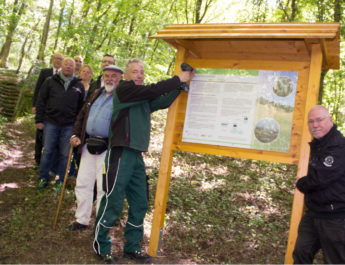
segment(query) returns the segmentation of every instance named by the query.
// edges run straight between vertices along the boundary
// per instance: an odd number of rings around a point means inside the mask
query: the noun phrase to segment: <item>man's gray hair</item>
[[[73,62],[75,66],[75,60],[74,59],[70,57],[67,57],[63,59],[63,62],[67,61],[68,60],[74,61]]]
[[[326,114],[327,117],[330,117],[331,116],[328,109],[324,106],[322,105],[316,105],[312,107],[309,111],[309,113],[314,110],[319,109],[317,110],[322,110],[322,112]]]
[[[129,59],[127,62],[126,66],[126,70],[125,71],[127,72],[129,68],[132,63],[137,63],[143,65],[144,65],[142,61],[139,59]]]

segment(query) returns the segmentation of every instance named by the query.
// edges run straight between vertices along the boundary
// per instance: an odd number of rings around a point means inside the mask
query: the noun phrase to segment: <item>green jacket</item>
[[[176,75],[173,78],[161,81],[155,84],[147,85],[137,85],[132,81],[121,81],[114,93],[114,100],[113,104],[114,108],[112,118],[110,129],[110,141],[111,147],[120,146],[125,146],[137,150],[145,152],[149,150],[148,149],[150,138],[150,129],[151,125],[150,118],[150,114],[157,110],[169,107],[179,94],[180,90],[179,88],[181,84],[180,80]]]

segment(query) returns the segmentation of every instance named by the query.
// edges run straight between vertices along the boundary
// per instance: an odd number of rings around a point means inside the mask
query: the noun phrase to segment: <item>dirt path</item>
[[[1,135],[6,137],[0,146],[0,195],[1,219],[5,218],[13,208],[14,201],[12,201],[7,197],[11,197],[16,194],[19,188],[29,185],[28,176],[28,169],[32,170],[32,166],[34,161],[33,156],[34,144],[33,135],[34,131],[23,122],[17,122],[13,123],[6,123]]]
[[[31,120],[22,122],[7,123],[5,130],[0,133],[6,136],[6,140],[0,143],[0,250],[0,263],[63,264],[97,264],[101,262],[94,253],[92,247],[93,234],[92,223],[89,229],[79,232],[71,232],[66,229],[67,225],[74,220],[75,201],[73,188],[66,190],[61,211],[56,229],[53,229],[53,222],[56,212],[59,194],[51,187],[42,192],[37,191],[36,187],[37,183],[38,169],[34,168],[34,142],[35,130]],[[120,259],[120,263],[127,264],[132,262],[126,259],[121,258],[124,239],[123,235],[125,219],[123,218],[110,234],[113,240],[112,248]],[[170,257],[158,257],[151,260],[152,264],[164,264],[189,263],[188,261]],[[143,245],[144,249],[148,249],[148,237],[145,236]]]
[[[28,124],[21,122],[17,122],[13,123],[6,123],[5,135],[7,139],[0,147],[0,171],[3,171],[8,168],[15,168],[17,169],[22,168],[26,168],[32,166],[34,161],[34,132],[32,129],[28,131],[23,131]]]

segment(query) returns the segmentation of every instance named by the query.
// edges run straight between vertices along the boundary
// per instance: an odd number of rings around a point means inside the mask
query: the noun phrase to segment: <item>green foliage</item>
[[[6,118],[1,115],[0,116],[0,152],[1,150],[1,145],[5,142],[6,136],[5,136],[7,131],[6,128],[5,122],[7,122],[7,118]]]
[[[4,148],[4,146],[7,142],[6,137],[7,139],[6,134],[8,133],[7,126],[5,124],[8,120],[7,118],[0,115],[0,160],[2,160],[4,159],[1,153],[3,152]]]
[[[324,87],[322,104],[328,108],[332,116],[334,121],[338,126],[343,133],[345,133],[345,82],[344,84],[345,76],[345,71],[338,71],[330,70],[327,74],[324,81]],[[341,60],[341,69],[345,69],[345,60],[343,57]]]
[[[345,49],[344,41],[345,35],[345,29],[344,25],[345,21],[344,11],[345,5],[344,1],[339,1],[339,6],[335,5],[336,1],[332,0],[323,0],[319,1],[313,0],[300,0],[290,1],[280,0],[275,2],[274,5],[272,1],[264,0],[248,0],[247,2],[248,8],[240,13],[240,22],[249,22],[253,21],[258,22],[283,22],[287,21],[302,22],[340,22],[341,27],[340,28],[340,70],[329,70],[326,75],[323,82],[323,90],[319,92],[322,93],[322,104],[328,108],[332,116],[334,121],[342,131],[345,134],[345,89],[344,85],[345,69],[345,61],[344,57]]]
[[[54,13],[51,19],[45,60],[48,63],[52,53],[59,51],[68,56],[82,55],[85,59],[85,63],[90,64],[95,70],[95,74],[99,74],[101,57],[107,52],[115,55],[118,65],[123,67],[129,58],[138,58],[144,60],[147,66],[147,81],[152,82],[172,73],[172,67],[175,51],[164,42],[148,39],[166,24],[193,22],[199,20],[208,19],[210,7],[214,6],[217,0],[207,0],[189,1],[181,0],[177,1],[169,0],[154,1],[124,0],[115,1],[107,0],[90,1],[82,0],[69,1],[61,0],[54,2]],[[20,22],[16,30],[9,60],[10,68],[18,64],[18,53],[25,39],[23,71],[27,71],[33,63],[37,54],[43,25],[47,13],[48,3],[40,1],[29,1],[27,5],[27,12],[21,16]],[[11,3],[1,2],[8,9]],[[9,22],[9,17],[4,17],[4,24]],[[0,32],[0,38],[4,36]]]
[[[286,240],[290,215],[290,204],[293,194],[293,184],[297,167],[271,163],[205,155],[189,154],[177,152],[174,158],[174,165],[178,164],[181,170],[181,174],[175,175],[171,181],[166,218],[166,240],[167,248],[171,251],[193,257],[193,262],[212,263],[226,262],[230,259],[232,263],[283,263],[283,257],[278,257],[275,253],[267,254],[267,248],[274,248],[282,252],[285,248]],[[249,248],[247,252],[238,252],[239,245]]]

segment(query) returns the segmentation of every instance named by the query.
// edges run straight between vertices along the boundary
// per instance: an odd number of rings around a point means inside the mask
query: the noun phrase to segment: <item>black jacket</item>
[[[88,101],[91,97],[93,93],[94,93],[96,89],[100,89],[101,87],[101,81],[102,75],[98,76],[97,80],[93,80],[90,84],[88,92],[86,96],[85,102],[86,101]]]
[[[179,77],[175,76],[176,77],[161,81],[155,84],[147,85],[137,85],[132,81],[120,81],[120,82],[114,93],[113,106],[113,112],[109,137],[111,140],[111,147],[118,146],[125,146],[140,151],[147,152],[149,144],[151,123],[150,114],[157,110],[169,107],[179,94],[181,83]]]
[[[34,106],[35,108],[39,93],[41,87],[44,82],[48,77],[53,76],[53,68],[45,68],[41,70],[37,81],[36,84],[34,92],[33,103],[33,108]]]
[[[311,151],[307,176],[302,177],[297,181],[296,185],[299,190],[305,194],[305,203],[310,213],[319,217],[345,217],[345,138],[337,129],[335,124],[328,133],[321,140],[315,139],[310,143],[310,147]]]
[[[41,87],[36,105],[36,123],[40,123],[44,121],[47,121],[56,125],[59,126],[73,125],[78,114],[83,105],[84,93],[84,87],[79,79],[75,78],[71,81],[66,91],[64,87],[64,80],[58,75],[60,74],[56,74],[51,77],[47,78]]]
[[[78,147],[78,152],[81,154],[83,146],[84,146],[87,134],[86,133],[87,120],[88,120],[90,109],[92,105],[101,94],[104,89],[104,86],[103,88],[94,90],[93,94],[92,95],[84,104],[75,121],[73,131],[73,135],[77,136],[81,140],[81,144]]]

